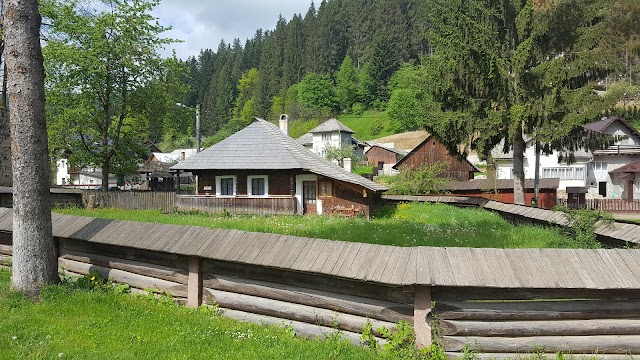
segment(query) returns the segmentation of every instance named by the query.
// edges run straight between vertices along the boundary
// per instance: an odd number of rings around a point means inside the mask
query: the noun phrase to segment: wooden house
[[[179,209],[197,209],[205,211],[227,211],[239,213],[266,214],[319,214],[340,213],[345,209],[353,209],[346,213],[360,212],[369,217],[371,209],[379,204],[380,196],[387,188],[344,169],[326,160],[297,143],[274,124],[257,118],[253,123],[219,143],[173,166],[172,170],[192,172],[196,177],[197,195],[177,195],[177,205]]]
[[[404,166],[411,168],[417,168],[426,164],[433,164],[441,162],[447,162],[448,166],[441,176],[454,179],[458,181],[466,181],[474,178],[474,173],[481,171],[460,155],[451,155],[444,145],[433,136],[429,136],[398,162],[393,167],[398,170]]]

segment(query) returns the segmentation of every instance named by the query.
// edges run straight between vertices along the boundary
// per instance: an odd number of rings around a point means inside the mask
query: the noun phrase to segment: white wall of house
[[[558,190],[563,191],[568,187],[582,187],[586,186],[587,182],[590,159],[577,158],[575,163],[570,165],[558,162],[558,153],[555,152],[549,155],[541,154],[539,174],[540,178],[560,178]],[[533,142],[529,142],[525,150],[524,169],[526,179],[531,179],[535,178],[535,147]],[[496,160],[496,175],[498,179],[513,179],[513,159],[507,160]]]
[[[56,163],[57,167],[56,176],[56,185],[63,185],[70,184],[71,182],[71,178],[69,172],[68,173],[69,168],[68,159],[59,159]]]

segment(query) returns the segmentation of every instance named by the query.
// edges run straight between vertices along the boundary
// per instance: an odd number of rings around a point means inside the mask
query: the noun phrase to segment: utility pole
[[[197,152],[201,152],[200,139],[200,108],[201,104],[197,104],[195,105],[196,119],[196,142]]]

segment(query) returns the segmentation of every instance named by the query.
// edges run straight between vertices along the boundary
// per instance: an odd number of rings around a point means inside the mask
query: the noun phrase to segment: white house
[[[82,168],[78,167],[70,167],[69,164],[68,159],[64,158],[57,160],[56,185],[63,186],[68,186],[76,188],[93,189],[102,185],[102,173],[100,168],[92,168],[86,167]],[[113,174],[109,174],[109,187],[117,187],[117,179]]]
[[[355,132],[336,119],[329,119],[296,140],[297,143],[312,151],[318,155],[325,157],[329,148],[335,149],[355,145],[355,151],[357,155],[362,156],[365,144],[356,139],[352,136]]]
[[[540,178],[560,178],[558,192],[559,197],[566,195],[566,187],[586,187],[589,197],[604,197],[609,198],[640,199],[640,175],[636,181],[633,163],[640,161],[640,134],[628,123],[623,119],[616,117],[609,117],[585,126],[586,129],[603,134],[627,136],[607,149],[590,152],[580,151],[575,152],[575,162],[569,164],[559,161],[557,151],[549,155],[540,154]],[[499,144],[492,151],[492,155],[496,164],[496,178],[501,179],[513,179],[513,152],[503,153],[502,149],[503,145]],[[535,174],[535,142],[531,139],[527,139],[524,159],[525,179],[533,179]],[[633,190],[630,194],[627,189]]]

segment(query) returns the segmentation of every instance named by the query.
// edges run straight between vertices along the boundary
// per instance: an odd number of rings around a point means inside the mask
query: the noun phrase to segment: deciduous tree
[[[42,3],[43,13],[48,17],[51,24],[47,44],[44,49],[46,61],[51,136],[57,148],[70,147],[73,152],[71,163],[95,166],[102,169],[102,187],[105,192],[108,187],[108,173],[122,175],[132,170],[136,165],[139,140],[136,133],[135,119],[131,117],[132,93],[157,78],[162,61],[157,49],[173,40],[159,38],[160,34],[166,30],[151,14],[159,0],[105,0],[98,3],[105,10],[97,11],[83,6],[87,2],[74,1],[48,0]]]

